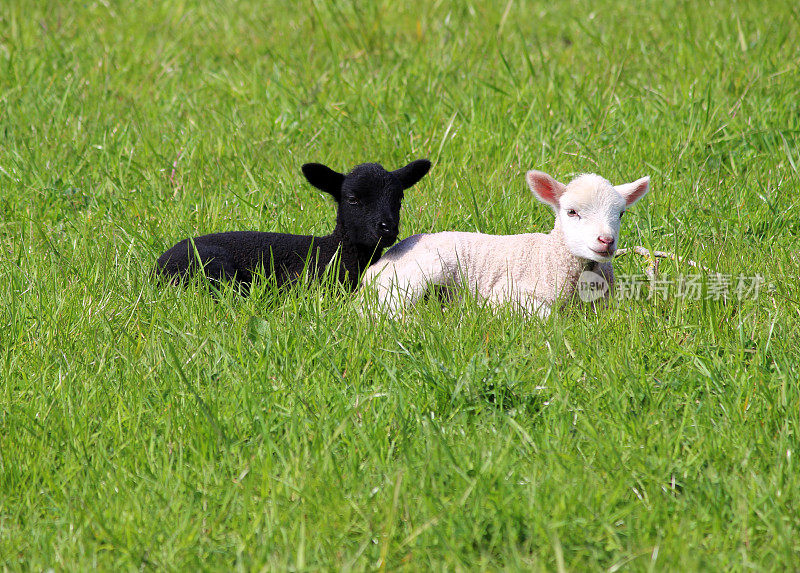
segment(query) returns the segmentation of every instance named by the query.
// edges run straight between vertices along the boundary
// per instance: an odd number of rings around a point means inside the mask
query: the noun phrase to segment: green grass
[[[275,2],[83,2],[46,3],[12,0],[0,6],[0,562],[4,569],[284,569],[785,570],[800,561],[800,390],[798,386],[800,227],[800,12],[794,2],[579,1],[562,3],[333,1]],[[525,190],[523,171],[538,168],[563,179],[590,170],[622,183],[650,173],[654,191],[626,216],[621,243],[672,250],[730,275],[762,274],[773,288],[748,301],[620,300],[598,315],[566,311],[545,322],[489,310],[469,299],[445,307],[430,299],[402,322],[362,318],[353,299],[315,287],[280,297],[264,286],[245,299],[229,292],[215,299],[203,288],[159,288],[148,275],[158,254],[185,236],[230,229],[326,233],[332,226],[334,207],[303,180],[299,166],[309,160],[345,169],[365,160],[395,168],[418,156],[435,160],[431,174],[406,195],[402,233],[460,230],[511,233],[550,229],[552,215]],[[642,261],[629,256],[617,263],[618,274],[641,272]],[[664,263],[665,277],[690,271]]]

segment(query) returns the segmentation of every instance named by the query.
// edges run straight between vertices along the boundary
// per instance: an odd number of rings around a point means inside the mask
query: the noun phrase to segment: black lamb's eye
[[[357,197],[353,196],[349,196],[347,199],[348,204],[353,205],[359,205],[361,204],[360,200]]]

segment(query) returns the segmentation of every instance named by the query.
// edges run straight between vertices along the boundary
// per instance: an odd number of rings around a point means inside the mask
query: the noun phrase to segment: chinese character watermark
[[[740,301],[757,299],[766,282],[762,275],[747,276],[716,273],[711,275],[680,275],[676,277],[661,276],[648,279],[641,275],[621,275],[616,277],[613,288],[615,298],[631,300],[644,299],[651,300],[656,299],[667,300],[670,296],[690,300],[706,300],[721,301],[736,300]],[[586,272],[581,275],[581,280],[590,286],[599,279],[605,284],[605,279],[591,272],[597,278],[585,277]],[[586,299],[580,290],[582,300],[594,300],[600,297]],[[586,292],[597,292],[591,290],[589,286],[585,286]]]

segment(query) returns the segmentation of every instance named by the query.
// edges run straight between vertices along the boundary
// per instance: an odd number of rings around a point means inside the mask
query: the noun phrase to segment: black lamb
[[[377,163],[367,163],[356,166],[347,176],[318,163],[308,163],[302,166],[303,174],[311,184],[332,196],[338,204],[336,225],[331,234],[323,237],[268,232],[242,231],[223,232],[182,240],[159,257],[156,267],[157,274],[180,281],[202,269],[211,281],[232,281],[248,290],[255,273],[263,272],[266,277],[274,279],[278,287],[293,284],[306,268],[313,279],[318,279],[338,252],[338,271],[335,277],[350,290],[356,290],[361,273],[379,258],[384,250],[396,241],[399,230],[401,203],[405,190],[416,184],[430,170],[431,162],[422,158],[390,173]]]

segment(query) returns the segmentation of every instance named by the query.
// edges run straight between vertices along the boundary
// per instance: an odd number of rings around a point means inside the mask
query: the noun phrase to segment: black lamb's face
[[[356,167],[344,180],[339,205],[338,220],[352,243],[368,248],[387,248],[396,241],[399,231],[401,204],[404,194],[404,189],[398,177],[387,171],[377,164],[363,164]]]
[[[416,160],[401,168],[390,172],[377,163],[367,163],[356,166],[347,176],[337,172],[321,164],[311,163],[303,165],[303,173],[311,184],[333,196],[339,205],[337,221],[351,242],[370,250],[384,249],[392,245],[397,239],[399,231],[401,203],[406,189],[416,184],[428,171],[431,165],[428,160]]]

